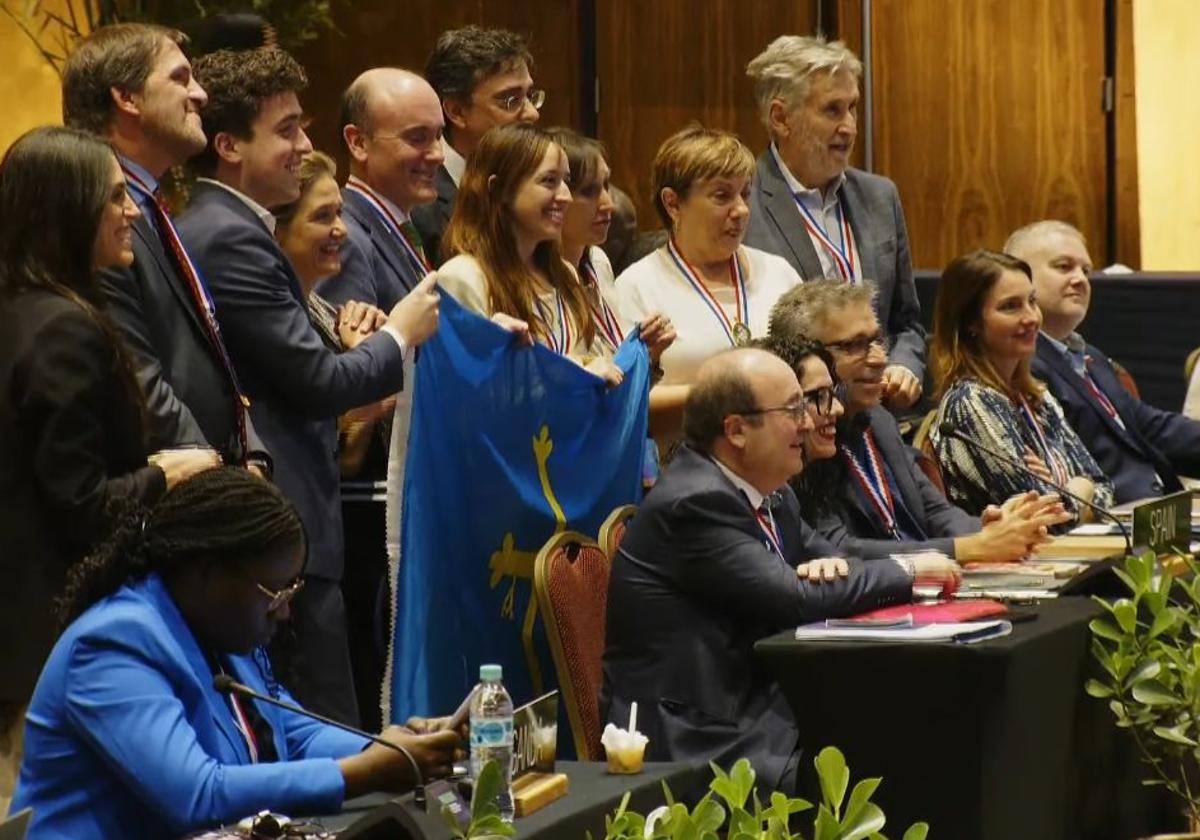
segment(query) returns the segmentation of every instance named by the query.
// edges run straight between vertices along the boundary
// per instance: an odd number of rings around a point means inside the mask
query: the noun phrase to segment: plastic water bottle
[[[497,802],[501,818],[507,822],[512,822],[514,811],[511,789],[514,743],[512,700],[502,683],[502,665],[486,664],[480,667],[480,684],[471,700],[470,709],[470,757],[472,777],[477,778],[483,766],[489,761],[497,761],[502,771],[503,783]]]

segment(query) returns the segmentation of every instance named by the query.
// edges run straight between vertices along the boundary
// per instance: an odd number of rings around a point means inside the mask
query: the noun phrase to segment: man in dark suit
[[[158,182],[170,167],[180,164],[204,148],[205,138],[199,113],[208,97],[192,76],[189,62],[180,50],[181,32],[146,24],[122,24],[98,28],[81,43],[68,59],[63,76],[64,121],[69,125],[101,135],[112,144],[125,171],[129,191],[143,213],[133,224],[134,265],[102,271],[101,282],[112,316],[134,356],[138,380],[147,398],[150,450],[187,446],[212,446],[231,464],[248,463],[261,474],[269,465],[266,448],[256,434],[211,307],[204,279],[192,270],[190,258],[179,245],[174,224],[160,203]]]
[[[469,25],[440,35],[426,65],[425,77],[440,98],[445,116],[445,136],[442,143],[445,158],[435,181],[437,200],[414,210],[413,219],[431,261],[436,265],[441,264],[440,242],[453,210],[459,184],[467,162],[484,133],[490,128],[519,121],[537,122],[546,92],[533,86],[533,60],[523,37],[509,31]]]
[[[258,428],[274,455],[276,483],[297,507],[308,535],[307,586],[301,592],[292,616],[296,650],[293,687],[308,706],[347,722],[358,719],[346,642],[344,608],[338,584],[343,568],[341,509],[336,456],[336,417],[350,408],[378,400],[401,388],[404,350],[423,342],[437,327],[437,295],[430,277],[392,309],[383,327],[356,348],[339,355],[328,349],[310,320],[297,276],[273,237],[274,218],[268,210],[299,198],[299,162],[313,148],[304,132],[297,94],[306,84],[305,72],[289,55],[275,48],[242,53],[219,51],[197,59],[196,75],[211,97],[203,118],[209,145],[193,163],[200,178],[178,228],[212,290],[221,327]]]
[[[754,82],[759,111],[773,142],[759,158],[750,200],[751,215],[744,243],[784,257],[804,279],[837,278],[845,282],[875,281],[878,291],[875,307],[891,350],[883,378],[884,402],[893,412],[908,409],[920,399],[925,371],[926,344],[914,282],[905,222],[896,186],[889,179],[848,167],[857,131],[861,62],[841,42],[827,43],[823,37],[781,36],[748,64],[747,73]]]
[[[431,270],[428,255],[410,217],[416,208],[436,200],[435,182],[443,162],[442,135],[444,120],[440,101],[431,86],[418,75],[398,68],[372,68],[356,78],[343,94],[341,124],[350,159],[350,175],[343,194],[343,215],[350,243],[344,247],[342,272],[319,285],[319,293],[332,303],[343,303],[352,299],[373,304],[387,312]]]
[[[884,339],[873,303],[874,283],[850,285],[836,280],[819,280],[798,285],[781,297],[771,312],[769,339],[784,348],[807,340],[818,342],[828,351],[828,362],[815,353],[804,353],[806,360],[787,359],[813,370],[806,375],[816,392],[833,385],[832,372],[841,381],[841,392],[815,420],[816,427],[806,441],[806,456],[812,463],[803,478],[812,497],[804,499],[816,513],[816,526],[821,535],[843,552],[866,558],[881,558],[900,553],[934,549],[962,562],[1015,560],[1027,555],[1046,538],[1049,528],[1069,519],[1056,496],[1015,496],[1000,507],[988,507],[981,520],[953,505],[919,468],[914,450],[903,442],[895,417],[881,407],[882,383],[887,358],[883,350]]]
[[[1039,221],[1014,232],[1005,245],[1005,251],[1030,264],[1043,320],[1032,371],[1045,382],[1063,407],[1067,419],[1112,482],[1118,504],[1183,489],[1178,476],[1200,477],[1200,421],[1150,406],[1128,393],[1120,384],[1112,364],[1102,351],[1086,342],[1077,330],[1087,314],[1091,292],[1088,276],[1092,265],[1082,233],[1061,221]]]
[[[760,349],[730,349],[705,362],[687,399],[684,421],[685,442],[634,517],[614,562],[609,586],[601,711],[604,719],[625,726],[632,701],[639,704],[638,728],[649,737],[648,760],[714,760],[727,767],[737,757],[749,757],[761,781],[770,789],[793,789],[798,739],[796,722],[777,683],[752,658],[757,639],[796,625],[909,600],[914,578],[956,582],[959,567],[942,557],[868,563],[831,557],[836,552],[802,521],[796,499],[785,482],[803,468],[802,437],[812,426],[795,373],[780,358]]]

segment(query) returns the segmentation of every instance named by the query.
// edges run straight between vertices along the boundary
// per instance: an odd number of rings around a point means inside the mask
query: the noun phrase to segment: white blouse
[[[671,321],[677,334],[675,341],[662,355],[661,363],[664,373],[660,385],[692,384],[698,368],[708,357],[732,346],[725,327],[681,272],[663,246],[630,266],[616,280],[616,293],[620,317],[630,326],[655,313],[662,313]],[[739,254],[745,277],[749,331],[755,339],[767,334],[770,310],[784,293],[802,281],[797,272],[781,257],[742,245]],[[708,287],[716,301],[733,322],[736,303],[732,283]]]

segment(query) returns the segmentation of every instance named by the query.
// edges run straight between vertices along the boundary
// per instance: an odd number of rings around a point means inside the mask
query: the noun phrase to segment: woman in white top
[[[609,258],[599,246],[607,240],[615,205],[610,189],[611,170],[605,159],[605,147],[597,140],[583,136],[568,128],[548,128],[548,134],[566,153],[570,171],[569,182],[572,198],[565,214],[562,235],[563,256],[575,269],[583,288],[601,340],[614,353],[631,325],[623,322],[619,316],[613,271]],[[658,371],[662,352],[674,341],[675,334],[668,319],[658,312],[640,319],[641,337],[648,347],[653,368]]]
[[[564,216],[572,197],[567,182],[569,171],[565,152],[541,129],[520,123],[489,129],[470,158],[459,186],[455,207],[442,242],[442,254],[448,259],[437,272],[437,284],[464,306],[515,331],[527,333],[529,337],[574,360],[614,385],[621,381],[621,371],[611,362],[593,320],[587,299],[573,269],[563,258],[561,244]]]
[[[630,266],[615,282],[620,315],[626,322],[638,322],[649,314],[662,312],[675,327],[677,338],[661,357],[663,375],[650,394],[651,428],[662,444],[679,437],[682,421],[682,408],[697,370],[704,360],[720,351],[766,335],[770,309],[782,294],[802,280],[783,258],[741,245],[749,220],[748,196],[756,164],[752,152],[733,135],[696,125],[671,136],[659,149],[654,160],[652,180],[655,206],[670,235],[669,243]]]

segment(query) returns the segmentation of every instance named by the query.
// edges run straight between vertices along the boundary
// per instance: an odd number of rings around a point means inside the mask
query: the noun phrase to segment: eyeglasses
[[[532,87],[527,90],[508,94],[498,94],[492,98],[503,110],[509,113],[515,113],[521,110],[527,102],[536,110],[540,110],[545,102],[547,92],[543,89]]]
[[[256,581],[254,582],[257,589],[269,600],[267,611],[273,612],[290,602],[303,587],[305,583],[304,577],[297,577],[292,583],[280,590],[273,590]]]
[[[830,413],[835,398],[844,403],[844,387],[840,384],[835,386],[818,388],[804,393],[804,402],[806,409],[817,416],[824,416]]]
[[[886,355],[890,349],[890,338],[880,330],[873,335],[833,342],[825,342],[825,348],[842,353],[850,357],[855,358],[866,356],[872,348],[878,348]]]
[[[742,416],[759,416],[774,413],[783,413],[790,417],[793,422],[799,423],[803,421],[808,411],[808,405],[807,400],[800,403],[774,407],[752,410],[754,411],[741,412]]]

